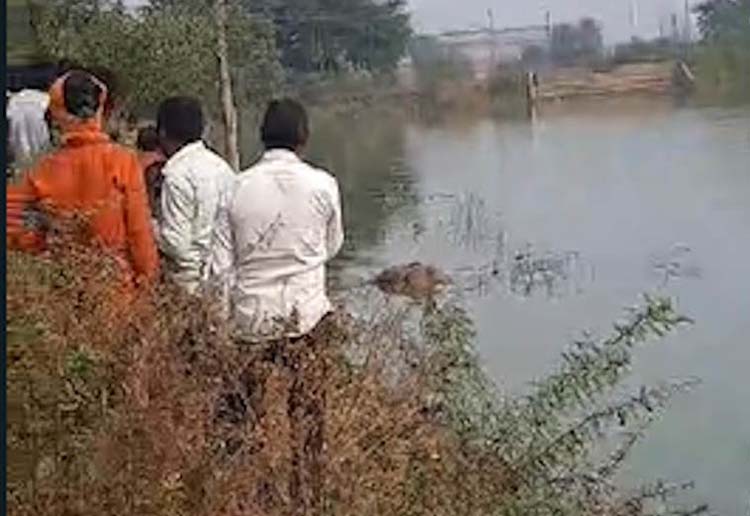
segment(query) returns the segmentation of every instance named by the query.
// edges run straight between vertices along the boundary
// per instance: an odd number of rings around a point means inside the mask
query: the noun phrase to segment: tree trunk
[[[238,141],[238,115],[234,102],[229,62],[229,54],[227,38],[227,0],[216,0],[217,33],[218,37],[218,54],[221,100],[223,114],[225,149],[225,157],[234,170],[238,171],[240,167],[240,157]]]

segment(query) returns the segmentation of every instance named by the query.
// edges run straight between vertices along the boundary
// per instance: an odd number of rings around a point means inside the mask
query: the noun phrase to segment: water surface
[[[585,329],[603,333],[644,292],[662,292],[676,297],[681,311],[697,320],[697,324],[639,352],[631,384],[697,376],[704,381],[697,391],[677,400],[637,449],[623,478],[629,485],[637,479],[696,480],[696,496],[722,515],[745,515],[750,511],[750,150],[750,109],[678,109],[666,101],[605,101],[548,108],[535,123],[455,117],[428,125],[403,121],[403,117],[370,115],[317,122],[311,157],[334,171],[342,183],[349,236],[347,249],[335,268],[340,285],[353,285],[389,264],[417,260],[435,263],[459,277],[479,331],[479,345],[486,368],[508,392],[518,392],[554,366],[564,345]],[[540,274],[525,274],[536,266]]]

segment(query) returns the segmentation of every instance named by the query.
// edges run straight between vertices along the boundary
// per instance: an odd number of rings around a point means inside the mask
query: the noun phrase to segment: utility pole
[[[494,71],[497,65],[496,47],[497,47],[496,43],[495,24],[494,13],[492,8],[488,8],[487,11],[488,21],[489,39],[489,43],[491,47],[490,56],[491,63],[490,63],[492,71]]]
[[[684,24],[684,35],[685,43],[688,44],[692,41],[692,24],[690,14],[690,7],[689,0],[685,0],[684,5],[684,17],[685,15]]]
[[[632,30],[632,36],[636,37],[638,33],[639,17],[638,7],[637,0],[631,0],[630,5],[630,23]]]

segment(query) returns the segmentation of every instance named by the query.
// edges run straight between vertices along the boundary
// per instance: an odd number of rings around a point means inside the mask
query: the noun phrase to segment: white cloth
[[[240,175],[229,204],[220,211],[211,269],[214,280],[222,287],[227,306],[240,334],[250,340],[266,340],[286,336],[293,337],[308,334],[333,307],[326,294],[326,263],[338,253],[344,241],[340,195],[337,180],[327,172],[308,165],[293,152],[285,150],[272,150],[265,153],[257,164]]]
[[[6,109],[6,115],[8,120],[9,142],[17,160],[27,161],[46,151],[50,144],[50,136],[45,114],[49,105],[49,94],[35,90],[23,90],[9,97]]]
[[[196,293],[208,278],[213,236],[220,204],[226,204],[237,176],[226,161],[206,147],[203,142],[196,142],[184,146],[168,160],[162,171],[164,179],[161,197],[162,214],[158,224],[157,242],[166,259],[166,269],[176,282],[191,293]]]

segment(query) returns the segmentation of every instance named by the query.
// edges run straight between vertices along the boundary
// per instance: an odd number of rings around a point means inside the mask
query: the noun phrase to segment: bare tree
[[[219,65],[221,101],[224,125],[225,153],[227,160],[236,172],[240,167],[240,157],[238,141],[238,115],[234,100],[229,61],[229,54],[227,38],[227,0],[216,0],[216,11],[218,46],[217,53]]]

